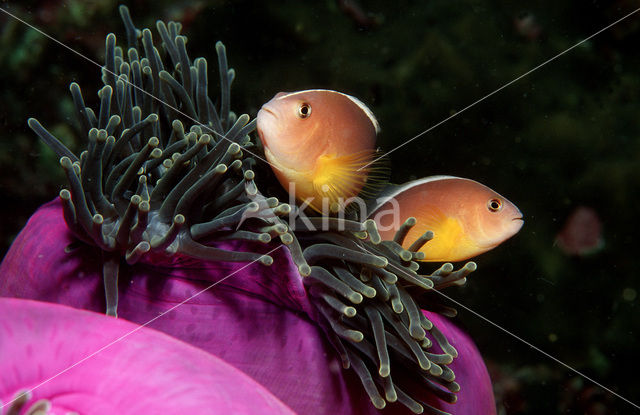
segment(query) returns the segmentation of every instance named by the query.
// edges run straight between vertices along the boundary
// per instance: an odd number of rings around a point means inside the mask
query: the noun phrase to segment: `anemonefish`
[[[416,225],[408,232],[402,247],[407,248],[418,238],[430,229],[435,236],[419,250],[425,254],[425,261],[451,262],[469,259],[494,248],[517,233],[523,225],[523,215],[513,203],[491,189],[473,180],[449,176],[432,176],[392,187],[382,194],[369,216],[375,220],[383,239],[391,240],[402,223],[410,217],[416,217]]]
[[[325,213],[341,209],[349,198],[357,196],[366,183],[375,151],[375,140],[380,127],[371,110],[357,98],[336,91],[317,89],[288,93],[280,92],[260,109],[257,116],[257,131],[263,145],[266,158],[282,186],[299,200],[317,211]]]

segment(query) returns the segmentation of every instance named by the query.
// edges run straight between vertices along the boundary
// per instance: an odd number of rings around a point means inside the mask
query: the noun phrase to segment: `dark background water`
[[[526,217],[522,232],[493,251],[476,258],[479,268],[463,288],[449,288],[445,294],[634,402],[640,401],[638,292],[640,263],[637,240],[640,194],[640,11],[389,155],[394,183],[431,175],[448,174],[476,179],[516,202]],[[519,5],[504,1],[346,1],[313,2],[129,1],[136,26],[154,28],[156,19],[183,21],[191,55],[208,57],[212,80],[216,79],[214,42],[222,39],[237,75],[232,92],[233,108],[255,115],[260,106],[277,92],[316,88],[336,89],[358,97],[373,109],[383,128],[378,140],[382,150],[390,150],[638,8],[640,2],[622,0],[605,2],[537,1]],[[76,151],[83,140],[77,133],[68,83],[75,81],[82,86],[87,104],[95,107],[100,69],[0,12],[0,210],[0,256],[38,205],[56,196],[66,179],[54,156],[26,126],[26,118],[35,116]],[[490,368],[500,414],[581,413],[629,413],[635,408],[469,312],[461,309],[457,321],[474,337]],[[105,34],[112,31],[124,39],[115,1],[20,1],[0,5],[92,59],[102,64]],[[553,242],[568,216],[578,205],[594,208],[603,224],[604,249],[581,258],[563,253]]]

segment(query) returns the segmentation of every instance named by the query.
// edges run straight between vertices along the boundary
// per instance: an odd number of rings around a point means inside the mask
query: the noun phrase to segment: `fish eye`
[[[311,114],[311,105],[307,103],[302,103],[298,108],[298,109],[297,113],[298,117],[303,119],[308,118]]]
[[[492,198],[494,199],[490,199],[487,203],[487,208],[492,212],[497,212],[501,210],[503,205],[503,204],[501,200],[497,198]]]

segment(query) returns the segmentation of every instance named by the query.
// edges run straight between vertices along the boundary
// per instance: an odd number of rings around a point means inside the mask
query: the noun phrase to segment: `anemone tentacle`
[[[209,246],[217,240],[253,240],[268,243],[272,236],[257,229],[270,224],[261,218],[263,211],[274,209],[282,214],[291,210],[273,199],[264,206],[251,201],[257,190],[251,166],[255,164],[243,149],[253,147],[249,135],[256,127],[247,114],[237,117],[230,109],[230,86],[235,74],[228,66],[224,47],[220,42],[216,46],[221,74],[221,108],[217,109],[208,96],[207,66],[204,58],[190,59],[178,23],[157,23],[163,51],[170,58],[164,62],[149,29],[139,31],[133,24],[125,6],[120,11],[126,27],[129,46],[127,50],[117,45],[114,33],[107,36],[103,81],[105,85],[99,92],[99,107],[96,111],[86,106],[79,84],[72,83],[70,89],[83,134],[89,139],[87,149],[78,157],[34,119],[28,121],[32,130],[57,153],[69,180],[69,188],[60,193],[68,226],[80,240],[99,247],[108,254],[104,274],[108,314],[116,315],[117,298],[112,294],[117,286],[118,267],[123,259],[128,263],[144,260],[147,253],[180,254],[216,261],[259,261],[267,266],[274,261],[268,256],[251,252],[233,252]],[[232,208],[238,213],[223,215]],[[242,215],[248,211],[252,214],[248,218]]]
[[[26,409],[23,413],[26,415],[34,415],[48,413],[51,409],[51,401],[44,399],[40,399],[34,402],[31,402],[33,397],[31,392],[27,390],[21,390],[16,392],[14,397],[8,404],[7,415],[17,414]],[[75,415],[75,412],[66,412],[66,415]],[[2,404],[1,400],[0,404]]]
[[[451,264],[446,264],[429,275],[418,275],[418,263],[412,260],[420,258],[417,251],[433,237],[433,232],[427,232],[406,251],[400,246],[409,231],[416,223],[415,219],[406,221],[397,232],[394,240],[382,242],[373,221],[358,222],[334,218],[300,218],[295,222],[306,261],[313,266],[309,278],[305,282],[319,311],[318,322],[326,332],[332,332],[331,340],[343,361],[343,366],[353,366],[374,406],[381,409],[389,402],[397,401],[416,413],[440,414],[444,413],[420,399],[425,393],[434,395],[446,402],[455,402],[459,388],[452,370],[447,367],[457,356],[457,351],[419,309],[424,308],[440,310],[446,315],[452,310],[429,297],[429,304],[418,301],[417,291],[427,294],[450,285],[463,284],[467,275],[477,268],[471,261],[455,272]],[[442,353],[429,352],[435,342],[442,349]],[[418,381],[423,389],[416,394],[415,385]],[[323,225],[322,231],[316,230]]]

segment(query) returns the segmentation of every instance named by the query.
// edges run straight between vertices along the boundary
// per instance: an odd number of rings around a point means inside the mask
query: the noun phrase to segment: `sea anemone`
[[[256,184],[254,166],[261,150],[250,136],[255,125],[246,114],[237,116],[230,109],[230,87],[236,73],[228,67],[224,45],[216,43],[221,92],[217,108],[209,97],[207,63],[205,58],[189,59],[179,22],[156,23],[162,42],[162,52],[154,46],[150,29],[136,30],[126,7],[120,6],[129,44],[127,51],[116,45],[115,35],[108,34],[99,110],[86,107],[79,86],[73,82],[70,88],[84,133],[88,138],[88,148],[77,157],[33,118],[28,124],[57,154],[70,182],[58,201],[43,208],[24,230],[3,262],[0,294],[35,297],[95,309],[95,298],[82,297],[83,285],[95,291],[101,284],[91,277],[96,271],[102,273],[105,312],[143,322],[136,310],[146,306],[156,318],[159,309],[184,314],[161,303],[162,291],[182,288],[186,298],[199,292],[203,282],[224,281],[221,269],[237,272],[245,266],[230,267],[229,263],[261,263],[262,269],[230,278],[230,285],[244,293],[244,297],[218,292],[213,303],[238,302],[228,313],[227,326],[252,307],[242,308],[257,298],[302,314],[320,327],[345,368],[353,368],[372,404],[380,410],[395,400],[414,412],[441,413],[438,402],[454,403],[460,387],[452,368],[459,351],[421,308],[452,316],[456,311],[441,304],[432,291],[463,283],[476,264],[468,263],[456,272],[448,262],[429,275],[419,275],[420,248],[434,235],[428,231],[406,249],[401,246],[415,220],[408,219],[390,242],[381,240],[373,221],[332,217],[297,217],[298,211],[274,197],[263,197]],[[46,284],[47,275],[32,253],[46,249],[57,245],[58,258],[41,251],[42,258],[52,258],[47,273],[67,273],[64,286],[50,286],[51,291],[20,285],[25,257],[37,284]],[[197,315],[200,324],[191,326],[193,344],[199,336],[215,336],[222,319]],[[135,291],[137,283],[155,290],[145,301],[118,305],[118,294]],[[41,234],[43,214],[55,218]],[[198,284],[184,285],[183,279],[195,280]],[[279,238],[283,245],[274,245],[271,239]],[[206,332],[194,332],[209,323]],[[211,353],[225,354],[223,347]],[[78,282],[83,272],[88,281]],[[282,262],[271,269],[275,259]]]

